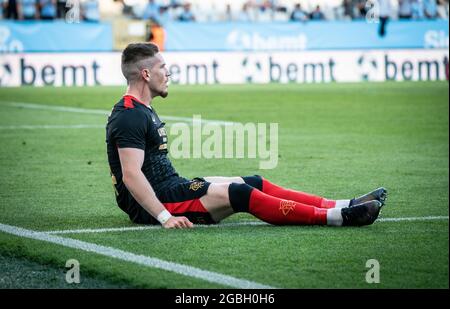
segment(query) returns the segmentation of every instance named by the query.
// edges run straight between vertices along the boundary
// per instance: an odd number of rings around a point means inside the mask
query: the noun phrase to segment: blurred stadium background
[[[122,0],[0,0],[0,215],[0,287],[69,287],[64,278],[66,260],[75,258],[81,262],[82,280],[80,287],[104,287],[194,288],[242,286],[162,270],[11,234],[3,224],[64,236],[64,240],[76,239],[277,287],[294,288],[375,288],[448,288],[448,156],[449,0],[443,0],[225,0]],[[172,76],[171,94],[165,102],[155,101],[159,113],[179,120],[200,113],[203,118],[228,121],[279,123],[279,163],[277,169],[258,172],[285,186],[339,198],[366,192],[368,188],[383,185],[390,189],[389,207],[383,213],[386,220],[364,229],[330,229],[317,227],[281,228],[245,224],[254,219],[245,215],[232,216],[227,222],[232,224],[219,229],[198,229],[192,232],[137,229],[115,205],[104,148],[105,115],[125,91],[126,84],[120,71],[120,52],[129,42],[153,41],[162,50]],[[256,161],[248,160],[174,160],[175,166],[186,177],[217,174],[233,176],[258,173]],[[379,285],[368,285],[365,279],[366,261],[372,258],[380,260],[383,278]],[[90,231],[99,228],[119,228],[115,230]]]
[[[66,86],[123,85],[124,81],[118,69],[119,51],[131,41],[153,41],[165,52],[174,84],[228,84],[280,82],[287,83],[428,80],[448,80],[448,1],[441,0],[367,1],[354,0],[264,1],[132,1],[37,1],[3,1],[3,20],[0,24],[2,63],[0,79],[1,86],[42,85]],[[76,56],[68,53],[82,52]]]

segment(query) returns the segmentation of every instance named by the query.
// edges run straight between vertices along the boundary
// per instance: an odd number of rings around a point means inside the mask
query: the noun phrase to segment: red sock
[[[289,200],[281,199],[264,193],[256,189],[253,189],[250,196],[249,207],[249,213],[266,222],[278,225],[327,225],[327,213],[328,209],[319,208]]]
[[[325,198],[318,196],[298,191],[283,188],[274,184],[263,178],[262,191],[267,194],[276,197],[283,199],[289,200],[304,204],[310,205],[315,207],[324,208],[334,208],[336,204],[336,200],[329,200]]]

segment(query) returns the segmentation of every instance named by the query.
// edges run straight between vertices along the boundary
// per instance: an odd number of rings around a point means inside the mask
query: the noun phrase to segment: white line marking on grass
[[[28,130],[39,129],[90,129],[105,128],[105,125],[85,124],[78,124],[74,125],[18,125],[0,126],[0,130],[17,130],[24,129]]]
[[[411,221],[419,221],[438,220],[449,220],[449,216],[428,216],[424,217],[413,217],[393,218],[381,218],[376,221],[378,222],[392,222]]]
[[[58,106],[29,103],[13,102],[5,102],[10,106],[20,108],[32,109],[45,110],[65,112],[76,113],[92,114],[105,115],[109,115],[110,111],[106,110],[94,109],[89,109],[74,107]]]
[[[51,231],[47,231],[44,233],[51,234],[70,234],[93,233],[118,232],[137,231],[148,230],[161,229],[161,226],[157,225],[151,225],[147,226],[124,227],[114,228],[109,228],[87,229],[58,230]],[[196,225],[195,228],[218,228],[227,227],[250,226],[270,226],[270,224],[260,221],[243,221],[245,222],[225,223],[221,224],[205,225]],[[426,217],[414,217],[392,218],[381,218],[376,221],[376,223],[381,222],[390,222],[413,221],[443,220],[449,220],[449,216],[430,216]]]
[[[135,231],[150,230],[159,229],[163,228],[159,225],[150,225],[148,226],[122,227],[118,228],[110,228],[88,229],[83,229],[63,230],[49,231],[43,232],[49,234],[71,234],[90,233],[94,233],[117,232]],[[195,228],[215,228],[227,227],[250,226],[255,226],[268,225],[270,224],[260,221],[245,221],[247,222],[225,223],[221,224],[205,225],[195,225]]]
[[[52,235],[42,232],[38,232],[4,224],[0,224],[0,231],[22,237],[43,241],[85,251],[94,253],[128,262],[130,262],[145,266],[164,270],[190,277],[196,278],[210,282],[241,289],[270,289],[274,287],[257,283],[252,281],[244,280],[214,272],[204,270],[190,266],[166,261],[159,259],[136,254],[118,249],[78,240]]]
[[[90,109],[81,108],[75,107],[57,106],[38,104],[31,103],[11,102],[4,102],[8,105],[13,107],[31,109],[49,110],[54,111],[76,113],[92,114],[105,115],[109,115],[111,111],[110,110]],[[186,122],[191,124],[194,118],[163,115],[159,116],[163,120],[173,121]],[[231,122],[219,120],[215,120],[201,119],[201,123],[207,123],[223,125],[232,125],[236,123]]]

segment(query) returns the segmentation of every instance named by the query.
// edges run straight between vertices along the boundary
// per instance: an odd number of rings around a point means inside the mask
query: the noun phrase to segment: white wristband
[[[157,220],[162,224],[166,223],[172,216],[167,210],[163,210],[157,217]]]

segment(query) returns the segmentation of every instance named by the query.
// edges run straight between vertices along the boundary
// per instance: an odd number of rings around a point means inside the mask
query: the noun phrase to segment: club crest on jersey
[[[291,211],[295,209],[296,202],[287,200],[282,200],[280,203],[279,211],[280,209],[284,215],[287,216]]]
[[[167,132],[166,132],[165,128],[159,128],[158,131],[160,137],[162,137],[167,136]]]
[[[193,191],[196,191],[204,186],[204,183],[202,182],[192,182],[190,185],[189,189]]]

